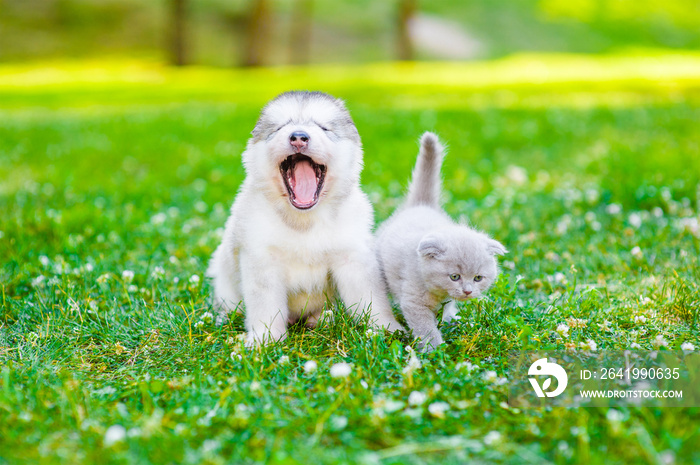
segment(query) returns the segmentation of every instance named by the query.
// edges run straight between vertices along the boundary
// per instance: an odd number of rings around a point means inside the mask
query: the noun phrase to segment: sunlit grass
[[[26,98],[40,106],[83,106],[92,103],[115,104],[182,102],[194,99],[225,101],[248,104],[264,101],[287,89],[321,89],[349,96],[360,101],[376,102],[379,97],[384,104],[406,108],[458,108],[465,105],[483,107],[494,105],[513,107],[543,107],[549,105],[589,107],[599,105],[622,106],[670,100],[697,99],[700,82],[700,52],[641,51],[633,54],[596,56],[570,55],[520,54],[489,62],[435,62],[379,63],[360,65],[320,65],[308,67],[283,67],[246,70],[234,70],[198,67],[183,69],[167,67],[155,62],[133,61],[52,62],[0,66],[0,107],[24,106],[26,102],[17,98]]]

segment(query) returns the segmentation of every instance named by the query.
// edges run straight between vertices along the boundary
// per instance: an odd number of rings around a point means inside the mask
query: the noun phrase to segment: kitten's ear
[[[426,257],[437,258],[445,253],[445,247],[443,243],[439,238],[432,235],[428,235],[423,238],[420,242],[418,246],[417,252],[422,256]]]
[[[493,239],[486,239],[486,251],[494,255],[503,255],[508,252],[506,248],[499,242]]]

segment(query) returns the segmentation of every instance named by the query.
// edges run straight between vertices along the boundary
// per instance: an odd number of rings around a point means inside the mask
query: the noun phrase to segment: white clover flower
[[[165,271],[163,267],[161,266],[155,266],[151,274],[151,277],[155,279],[159,279],[163,277],[165,275]]]
[[[642,348],[641,345],[635,342],[634,342],[630,344],[630,348],[633,349],[640,349]]]
[[[675,453],[671,450],[666,450],[658,454],[659,459],[659,463],[662,465],[674,465],[676,462],[676,457]]]
[[[345,378],[349,376],[352,370],[351,365],[345,362],[341,362],[333,365],[330,369],[330,376],[333,378]]]
[[[332,323],[334,320],[335,316],[333,311],[331,310],[324,310],[321,314],[319,318],[319,321],[325,323]]]
[[[612,423],[617,423],[621,422],[624,418],[624,414],[621,412],[615,409],[609,409],[606,414],[606,419]]]
[[[422,367],[422,363],[416,355],[412,348],[411,349],[409,360],[406,366],[403,370],[403,374],[409,374],[416,370],[420,369]]]
[[[45,255],[40,255],[39,258],[40,263],[45,267],[47,267],[50,263],[50,259]]]
[[[278,364],[283,365],[283,364],[287,364],[291,361],[290,360],[289,356],[285,355],[282,355],[278,360]]]
[[[132,284],[127,287],[127,291],[130,293],[134,293],[138,291],[138,286]]]
[[[204,322],[200,320],[201,321],[197,321],[194,325],[194,326],[196,329],[201,328],[204,324]]]
[[[526,169],[522,167],[514,165],[509,165],[506,170],[506,176],[509,180],[518,185],[521,185],[527,182],[528,178]]]
[[[94,271],[94,266],[90,263],[86,263],[84,267],[85,271],[88,271],[86,272],[90,273]]]
[[[189,278],[189,282],[192,284],[198,284],[200,281],[200,277],[196,274],[194,274]]]
[[[597,350],[597,346],[596,342],[591,339],[587,339],[586,342],[580,342],[579,347],[583,349],[587,349],[591,351],[595,351]]]
[[[644,315],[636,315],[633,319],[634,323],[637,324],[641,324],[646,323],[647,319]]]
[[[654,346],[658,348],[663,347],[668,347],[669,343],[665,339],[663,335],[657,335],[653,341],[652,342]]]
[[[308,360],[310,361],[305,362],[303,366],[304,372],[308,374],[315,372],[317,370],[318,366],[317,362],[313,360]]]
[[[643,257],[643,253],[640,247],[639,246],[635,246],[630,252],[632,256],[639,259],[639,258]]]
[[[606,213],[610,214],[611,215],[616,215],[622,212],[622,208],[619,204],[613,203],[614,204],[609,204],[606,208]]]
[[[32,287],[42,287],[44,286],[44,282],[46,279],[44,275],[40,275],[35,278],[32,279],[31,283]]]
[[[636,229],[638,229],[642,224],[642,218],[640,214],[635,212],[636,213],[631,213],[628,218],[630,225]]]
[[[470,361],[465,361],[459,363],[455,365],[455,370],[467,369],[465,370],[470,373],[471,372],[479,368],[479,366],[471,363]]]
[[[563,323],[557,326],[556,331],[559,334],[564,338],[569,337],[569,333],[570,327]]]
[[[373,404],[372,415],[380,418],[384,418],[387,413],[390,414],[398,411],[405,407],[405,403],[403,402],[391,399],[387,399],[381,395],[374,398]]]
[[[107,430],[104,437],[103,443],[105,447],[109,447],[117,443],[125,440],[127,433],[126,429],[121,425],[111,425]]]
[[[242,360],[242,358],[241,354],[237,353],[236,351],[232,351],[230,354],[231,361]]]
[[[103,284],[109,279],[110,275],[107,273],[100,275],[96,280],[98,284]]]
[[[700,237],[700,219],[693,217],[688,218],[680,218],[674,221],[675,228],[681,231],[686,231],[691,233],[697,237]]]
[[[488,446],[494,445],[495,444],[501,441],[502,437],[501,433],[497,431],[491,431],[485,435],[483,439],[484,444]]]
[[[598,325],[601,330],[604,331],[608,332],[612,332],[613,330],[610,326],[612,323],[610,321],[606,320],[604,320],[604,322]]]
[[[564,215],[557,223],[555,227],[555,230],[558,235],[562,236],[567,233],[572,221],[570,215]]]
[[[130,270],[124,270],[122,273],[122,279],[127,283],[132,281],[134,277],[134,272]]]
[[[418,391],[413,391],[409,394],[408,399],[408,404],[412,406],[416,406],[421,405],[427,400],[427,396],[425,393]]]
[[[587,320],[571,317],[566,320],[566,321],[569,327],[572,328],[586,328],[587,326]]]
[[[448,403],[444,402],[434,402],[429,405],[428,408],[429,413],[434,416],[440,418],[444,418],[446,413],[450,407]]]
[[[499,386],[504,384],[507,383],[507,379],[504,377],[499,377],[497,373],[495,371],[489,370],[490,371],[486,371],[483,375],[483,379],[487,382],[492,384],[496,386]]]
[[[695,346],[690,342],[685,342],[681,344],[681,350],[686,351],[693,351],[695,350]]]
[[[156,225],[160,225],[164,223],[167,219],[167,215],[163,212],[159,212],[159,213],[154,214],[150,219],[151,224]]]
[[[364,389],[369,389],[369,386],[367,382],[363,379],[359,381],[361,385]]]
[[[200,318],[203,322],[209,323],[213,321],[214,317],[212,313],[207,311],[208,312],[203,313]]]
[[[261,385],[258,381],[252,381],[249,386],[250,390],[253,391],[257,391],[261,390],[262,386]]]
[[[646,305],[652,302],[652,301],[649,297],[645,296],[641,297],[640,298],[640,302],[642,305]]]

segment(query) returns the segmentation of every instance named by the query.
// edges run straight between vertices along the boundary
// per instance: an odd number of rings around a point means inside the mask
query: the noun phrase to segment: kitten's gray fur
[[[421,139],[421,146],[405,203],[378,230],[377,253],[385,283],[396,301],[415,336],[420,338],[419,344],[422,349],[429,350],[444,342],[437,325],[436,313],[444,302],[443,322],[448,322],[456,316],[457,310],[455,300],[464,300],[481,296],[494,282],[498,274],[498,266],[495,256],[508,252],[502,244],[467,226],[455,223],[440,207],[441,182],[440,172],[444,151],[436,135],[426,132]]]

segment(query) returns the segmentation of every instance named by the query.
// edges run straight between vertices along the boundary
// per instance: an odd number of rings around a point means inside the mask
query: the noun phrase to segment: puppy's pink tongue
[[[312,203],[317,189],[317,182],[315,170],[308,160],[303,160],[296,163],[294,167],[294,178],[295,182],[294,189],[294,194],[298,202],[304,204]]]

